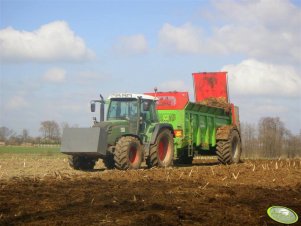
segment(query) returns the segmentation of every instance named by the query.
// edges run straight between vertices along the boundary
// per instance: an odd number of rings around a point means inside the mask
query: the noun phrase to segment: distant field
[[[50,155],[54,155],[61,154],[59,150],[59,147],[31,147],[13,146],[0,146],[0,155],[3,154],[31,154]]]

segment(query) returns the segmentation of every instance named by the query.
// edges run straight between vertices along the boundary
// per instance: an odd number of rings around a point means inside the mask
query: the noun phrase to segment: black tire
[[[242,150],[241,145],[241,141],[239,133],[237,130],[232,130],[227,140],[218,140],[217,142],[216,151],[218,158],[219,161],[224,164],[239,163]]]
[[[174,149],[174,145],[173,136],[170,130],[168,129],[163,129],[159,134],[156,139],[156,143],[150,147],[150,154],[147,160],[147,164],[149,168],[157,166],[160,167],[167,167],[172,165],[173,163]]]
[[[121,170],[132,169],[137,169],[140,167],[143,157],[142,147],[139,140],[134,137],[128,136],[126,137],[121,137],[118,141],[115,148],[114,156],[115,166],[116,168]]]
[[[84,171],[92,170],[94,167],[96,163],[97,159],[89,157],[83,156],[69,156],[69,163],[70,167],[71,167],[76,170],[86,170]]]
[[[103,162],[106,168],[109,169],[114,169],[115,167],[114,155],[110,154],[108,155],[104,158],[103,157]]]

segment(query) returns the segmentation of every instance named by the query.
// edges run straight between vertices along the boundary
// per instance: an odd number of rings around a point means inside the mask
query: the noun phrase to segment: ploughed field
[[[69,167],[66,156],[58,153],[44,152],[42,154],[17,152],[13,153],[0,153],[0,225],[211,225],[281,225],[268,218],[266,212],[269,206],[276,205],[282,205],[291,208],[301,216],[301,160],[246,160],[242,163],[228,166],[218,164],[216,159],[199,159],[189,166],[175,166],[171,168],[159,168],[122,171],[105,169],[101,161],[98,161],[95,170],[91,172],[76,171]]]

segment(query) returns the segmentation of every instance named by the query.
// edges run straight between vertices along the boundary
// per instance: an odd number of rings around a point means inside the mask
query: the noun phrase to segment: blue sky
[[[230,100],[240,107],[241,121],[255,123],[262,117],[267,116],[279,117],[293,133],[298,133],[301,128],[301,40],[301,1],[272,0],[244,1],[227,0],[223,1],[104,1],[26,1],[0,0],[0,126],[6,126],[19,133],[26,127],[32,136],[39,135],[40,121],[55,120],[60,123],[66,122],[71,125],[90,126],[93,114],[89,112],[89,100],[97,98],[100,92],[106,97],[115,92],[148,92],[157,87],[162,91],[176,90],[187,91],[193,96],[191,73],[201,71],[229,71]]]

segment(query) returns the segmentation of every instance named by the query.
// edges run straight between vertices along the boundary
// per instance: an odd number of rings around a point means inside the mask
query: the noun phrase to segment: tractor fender
[[[137,138],[140,142],[141,146],[143,143],[143,142],[141,138],[137,135],[133,134],[123,134],[122,136],[118,137],[115,143],[117,143],[119,139],[121,139],[123,137],[129,136]]]
[[[174,132],[174,130],[171,124],[167,123],[159,123],[161,124],[157,124],[154,129],[150,142],[151,145],[156,143],[156,140],[158,135],[162,129],[169,129],[171,132],[173,136],[174,137],[175,137]]]

